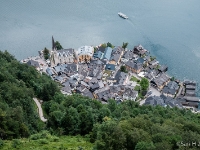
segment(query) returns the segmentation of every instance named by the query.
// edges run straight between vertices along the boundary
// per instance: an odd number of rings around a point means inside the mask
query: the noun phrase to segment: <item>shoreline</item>
[[[174,100],[169,103],[173,103],[172,107],[179,105],[183,108],[181,104],[186,104],[182,102],[176,105],[176,99],[185,99],[188,93],[192,93],[190,88],[187,92],[185,87],[189,84],[194,82],[195,84],[192,90],[193,94],[192,97],[198,98],[194,92],[194,90],[196,94],[196,82],[188,80],[183,80],[183,81],[176,79],[168,74],[168,66],[162,65],[157,61],[155,57],[150,55],[150,52],[142,47],[142,45],[135,46],[133,50],[121,49],[120,50],[120,46],[116,47],[113,46],[109,55],[110,58],[106,58],[107,61],[105,63],[103,58],[103,54],[108,52],[104,50],[110,46],[106,46],[102,52],[101,51],[103,43],[101,46],[91,47],[91,51],[93,49],[92,55],[88,54],[87,59],[89,56],[89,62],[94,62],[91,64],[99,66],[96,64],[92,64],[96,61],[100,61],[104,63],[104,67],[108,65],[111,66],[113,65],[117,67],[118,65],[118,69],[114,69],[112,72],[113,76],[112,78],[116,78],[118,71],[119,73],[119,66],[125,66],[129,71],[135,73],[137,77],[144,77],[148,79],[150,84],[148,93],[149,92],[153,93],[144,97],[146,98],[141,100],[146,104],[146,100],[150,97],[159,97],[161,94]],[[108,70],[105,77],[105,72],[106,72],[105,68],[99,72],[102,75],[100,81],[98,78],[98,82],[102,82],[104,85],[99,89],[99,84],[97,89],[91,90],[92,86],[90,82],[86,82],[85,79],[80,82],[75,83],[71,77],[75,75],[76,76],[82,76],[84,73],[77,72],[84,67],[85,61],[78,58],[77,54],[78,50],[70,49],[54,50],[54,47],[50,51],[50,56],[54,56],[58,62],[60,62],[56,64],[54,59],[54,64],[52,64],[52,60],[45,60],[43,55],[43,51],[39,51],[39,56],[31,57],[28,59],[24,59],[19,62],[23,63],[27,63],[31,61],[34,64],[29,64],[36,68],[40,73],[44,72],[50,76],[54,80],[58,82],[64,86],[61,90],[62,93],[68,95],[72,94],[72,92],[77,92],[77,89],[83,86],[87,89],[84,93],[78,90],[80,94],[90,97],[90,98],[101,99],[99,94],[109,90],[107,88],[103,91],[100,89],[106,86],[112,87],[116,85],[117,80],[111,79],[106,76],[110,76]],[[73,70],[70,74],[58,70],[66,67],[71,65],[77,69]],[[181,87],[174,91],[176,89],[170,89],[168,86],[169,83],[177,84],[176,86]],[[124,98],[120,97],[122,96],[116,97],[114,95],[114,99],[122,102]],[[104,97],[102,102],[106,102],[109,97],[113,98],[108,95],[106,97],[104,93]],[[122,84],[123,86],[127,86],[128,81],[124,82],[118,84]],[[135,70],[132,65],[135,65],[141,69]],[[74,59],[70,62],[65,62],[67,58],[70,60],[69,58]],[[70,82],[77,84],[73,89]],[[115,53],[114,49],[119,49],[119,54]],[[68,56],[66,56],[65,52],[72,53]],[[133,97],[128,97],[135,100],[136,96]],[[89,67],[91,63],[85,64]],[[192,100],[190,105],[194,105]],[[194,107],[198,107],[196,103]],[[187,98],[186,102],[190,101]],[[111,58],[115,58],[112,61]],[[96,68],[90,68],[94,70]],[[185,82],[189,82],[186,85]],[[161,104],[165,106],[165,103]],[[119,60],[114,60],[116,58]],[[61,63],[62,58],[63,63]],[[78,62],[81,60],[83,62]],[[130,62],[132,64],[130,67]],[[101,58],[98,56],[101,55]],[[59,59],[57,60],[57,56]],[[157,90],[158,92],[154,91]]]

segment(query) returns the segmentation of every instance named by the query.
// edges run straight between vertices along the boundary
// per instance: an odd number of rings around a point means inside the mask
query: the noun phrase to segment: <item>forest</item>
[[[117,103],[113,100],[109,100],[108,104],[102,104],[99,100],[91,99],[75,93],[69,96],[65,96],[59,92],[59,85],[53,81],[47,75],[38,73],[35,69],[25,64],[21,64],[11,55],[7,51],[3,52],[0,51],[0,64],[1,62],[0,78],[0,147],[4,148],[7,140],[11,140],[15,143],[18,143],[20,148],[20,142],[16,142],[16,139],[28,138],[30,142],[36,140],[40,140],[44,137],[43,142],[38,143],[38,146],[49,142],[45,142],[45,136],[41,136],[45,129],[45,135],[51,136],[56,140],[53,142],[57,142],[62,139],[62,143],[65,136],[79,136],[83,138],[93,145],[93,149],[100,150],[136,150],[189,149],[199,149],[198,144],[194,145],[184,144],[183,143],[199,142],[200,136],[200,114],[194,114],[189,110],[183,110],[176,108],[163,107],[159,106],[154,107],[150,106],[141,106],[136,102],[128,100],[128,101]],[[43,110],[48,121],[44,123],[39,119],[36,106],[32,98],[36,97],[43,100]],[[13,144],[12,148],[16,148],[17,144]],[[67,149],[68,147],[63,145],[62,149]],[[84,149],[84,147],[80,148],[81,147],[75,149]]]

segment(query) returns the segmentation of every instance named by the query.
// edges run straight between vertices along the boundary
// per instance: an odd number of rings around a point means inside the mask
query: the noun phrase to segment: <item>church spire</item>
[[[53,36],[52,37],[52,50],[55,50],[55,44]]]

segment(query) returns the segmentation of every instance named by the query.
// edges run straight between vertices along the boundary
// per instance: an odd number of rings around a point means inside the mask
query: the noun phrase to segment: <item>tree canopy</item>
[[[55,45],[56,49],[59,50],[63,49],[62,45],[57,41],[56,40]]]
[[[123,42],[122,48],[126,49],[128,45],[128,42],[125,43]]]

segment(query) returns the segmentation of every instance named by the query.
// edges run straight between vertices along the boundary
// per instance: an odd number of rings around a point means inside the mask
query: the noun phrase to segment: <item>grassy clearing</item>
[[[131,81],[139,83],[140,81],[140,80],[133,76],[132,76],[130,80]]]
[[[63,149],[70,150],[92,150],[94,145],[88,141],[84,138],[80,136],[64,136],[58,137],[54,136],[50,136],[48,137],[34,140],[30,138],[28,139],[17,139],[10,141],[4,141],[3,147],[0,148],[3,150],[11,150],[13,149],[28,150],[65,150]]]

